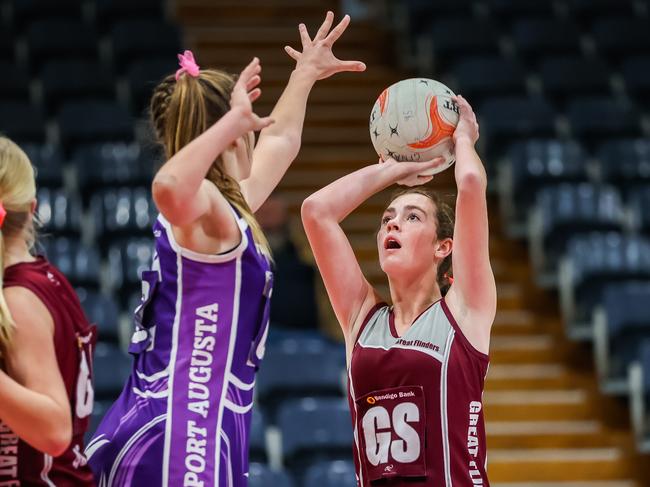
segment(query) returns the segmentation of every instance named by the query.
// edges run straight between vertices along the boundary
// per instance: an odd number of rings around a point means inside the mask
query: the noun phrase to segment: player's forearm
[[[20,438],[35,448],[52,456],[58,456],[66,450],[71,442],[72,434],[71,414],[69,406],[64,407],[46,395],[31,390],[23,386],[10,377],[4,372],[0,370],[0,419]]]
[[[153,180],[152,189],[155,199],[157,194],[164,194],[167,199],[180,204],[184,204],[196,195],[209,169],[220,154],[232,143],[246,132],[246,126],[239,111],[235,109],[228,112],[202,134],[185,146],[170,158],[160,169]]]
[[[328,218],[340,222],[372,195],[384,189],[399,180],[403,175],[398,162],[390,161],[383,164],[376,164],[364,167],[333,182],[310,196],[304,201],[302,210],[303,218]]]
[[[465,190],[472,191],[481,190],[485,190],[487,186],[487,177],[485,169],[477,153],[471,140],[463,137],[457,140],[455,146],[455,154],[456,158],[455,171],[455,179],[459,192]]]

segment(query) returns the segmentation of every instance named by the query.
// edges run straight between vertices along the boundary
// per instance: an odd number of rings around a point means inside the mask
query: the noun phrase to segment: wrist
[[[318,73],[313,69],[307,67],[301,66],[297,66],[292,72],[289,79],[312,85],[318,80]]]
[[[242,135],[248,132],[252,129],[252,122],[250,118],[242,107],[236,106],[231,108],[231,110],[225,114],[222,118],[231,119],[232,124],[236,131],[241,135]]]
[[[474,148],[475,143],[476,142],[471,139],[469,135],[460,135],[454,138],[454,143],[456,147],[460,147],[464,146]]]

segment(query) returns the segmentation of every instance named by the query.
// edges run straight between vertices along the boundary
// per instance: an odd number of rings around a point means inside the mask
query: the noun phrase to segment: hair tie
[[[193,53],[189,50],[185,50],[183,54],[178,54],[178,58],[180,67],[177,71],[175,75],[176,82],[182,74],[185,73],[195,78],[199,76],[200,67],[196,64]]]
[[[444,278],[448,280],[450,284],[453,284],[454,280],[453,276],[451,276],[447,273],[445,273],[444,276]]]
[[[7,213],[2,202],[0,200],[0,228],[1,230]]]

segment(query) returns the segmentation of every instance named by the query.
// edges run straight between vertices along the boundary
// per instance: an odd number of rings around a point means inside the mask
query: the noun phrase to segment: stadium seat
[[[45,120],[41,112],[34,107],[29,102],[13,101],[3,101],[0,105],[0,132],[13,140],[18,144],[27,143],[44,143],[46,135],[45,130]]]
[[[136,143],[101,143],[81,146],[75,150],[72,156],[72,161],[75,167],[80,188],[84,200],[88,200],[90,195],[101,189],[109,187],[134,186],[149,186],[153,178],[157,155]]]
[[[479,115],[482,135],[487,141],[486,146],[488,159],[502,155],[509,143],[519,139],[551,137],[555,135],[555,113],[552,107],[546,100],[538,98],[509,96],[491,98],[482,103],[477,111]]]
[[[253,462],[260,462],[264,463],[267,461],[266,440],[266,421],[259,407],[254,407],[252,411],[252,416],[250,429],[249,450],[249,459]]]
[[[433,50],[435,68],[439,71],[446,68],[451,60],[456,59],[460,56],[473,55],[495,54],[499,53],[499,33],[495,25],[488,19],[478,19],[463,17],[439,17],[434,20],[429,30],[423,34],[431,43]],[[471,32],[473,35],[458,35],[459,32]]]
[[[99,276],[101,265],[100,257],[96,248],[82,245],[77,238],[71,238],[59,237],[54,239],[42,238],[41,243],[49,260],[68,278],[73,286],[80,286],[95,290],[99,289]]]
[[[344,381],[345,359],[344,351],[342,345],[334,345],[322,338],[288,338],[268,344],[264,360],[259,372],[257,382],[257,392],[260,403],[273,416],[279,404],[286,399],[310,395],[315,396],[342,396],[344,391]],[[287,375],[288,370],[293,372]],[[300,367],[295,366],[300,363]]]
[[[636,235],[626,235],[614,232],[600,233],[577,236],[568,243],[567,251],[561,262],[559,280],[560,305],[567,334],[571,339],[582,340],[590,340],[593,332],[591,322],[593,310],[597,304],[602,302],[602,293],[605,286],[622,281],[650,280],[650,240]]]
[[[650,453],[650,340],[646,339],[640,347],[639,359],[630,366],[628,375],[631,395],[629,403],[631,422],[638,450],[642,453]]]
[[[9,0],[8,3],[10,7],[11,17],[11,24],[15,29],[19,29],[29,22],[37,20],[69,20],[80,20],[82,16],[82,3],[78,0],[57,0],[55,3],[50,0]]]
[[[594,21],[591,33],[596,45],[596,49],[604,55],[615,61],[619,61],[621,56],[627,56],[633,54],[642,54],[647,53],[650,49],[650,32],[647,19],[632,19],[625,17],[614,17],[608,15],[603,18]]]
[[[587,155],[580,144],[575,141],[567,141],[556,139],[532,139],[532,140],[514,143],[510,148],[507,163],[500,166],[499,187],[501,202],[500,206],[506,221],[509,223],[513,236],[523,236],[525,232],[525,221],[529,211],[536,201],[537,193],[541,188],[556,185],[563,182],[574,183],[588,181],[587,163]]]
[[[43,67],[40,75],[44,105],[47,113],[55,113],[62,103],[72,100],[76,101],[89,98],[112,100],[116,97],[115,81],[112,74],[98,62],[81,59],[47,61]]]
[[[35,169],[37,185],[40,188],[60,188],[64,186],[63,173],[63,156],[58,146],[47,144],[47,145],[26,143],[21,145],[21,147],[27,155]]]
[[[354,463],[351,461],[339,460],[328,462],[319,462],[309,467],[306,472],[305,477],[304,486],[335,487],[356,487],[357,483]]]
[[[605,141],[600,146],[597,153],[600,166],[601,179],[619,188],[625,196],[640,187],[644,187],[650,185],[650,139],[639,138],[637,139],[629,139]]]
[[[531,62],[542,56],[547,56],[553,54],[568,54],[575,55],[581,53],[581,44],[579,28],[571,21],[547,18],[520,18],[514,22],[512,30],[512,39],[517,51],[522,59]]]
[[[86,315],[90,322],[96,324],[98,328],[98,339],[103,342],[112,343],[118,345],[120,340],[119,333],[119,309],[115,300],[108,296],[94,291],[83,288],[77,288],[76,291]]]
[[[518,62],[498,56],[486,56],[482,57],[469,57],[463,58],[451,68],[451,73],[455,81],[456,92],[461,94],[473,104],[478,105],[487,96],[516,95],[522,95],[526,93],[526,76],[523,68]]]
[[[153,225],[157,216],[157,212],[148,187],[130,188],[109,188],[96,192],[90,199],[90,212],[95,240],[105,249],[114,241],[128,237],[143,236],[151,236]]]
[[[353,437],[349,407],[345,399],[324,398],[318,399],[308,397],[287,402],[283,404],[279,412],[278,421],[282,434],[282,449],[284,464],[301,476],[308,465],[323,460],[349,459],[353,441]]]
[[[106,31],[110,25],[124,19],[135,19],[139,18],[150,19],[163,19],[163,14],[164,2],[160,0],[140,0],[136,1],[128,0],[94,0],[92,4],[93,6],[93,16],[95,24],[101,31]]]
[[[71,58],[77,59],[81,58],[91,60],[96,60],[98,56],[98,39],[93,29],[80,20],[66,19],[53,19],[51,20],[38,20],[30,23],[27,29],[26,39],[29,63],[33,73],[40,69],[46,59],[55,59],[59,60]]]
[[[174,73],[177,68],[177,60],[172,57],[168,56],[163,58],[145,59],[131,65],[126,73],[126,80],[128,88],[131,108],[134,114],[141,115],[148,108],[153,90],[158,83],[167,75]]]
[[[650,300],[650,281],[644,283],[632,282],[617,283],[604,287],[602,304],[598,306],[594,312],[593,324],[594,346],[594,354],[597,373],[601,390],[606,393],[615,394],[629,393],[627,378],[628,366],[638,358],[640,345],[645,337],[650,339],[650,313],[648,313],[648,304]]]
[[[38,188],[37,195],[38,204],[37,209],[38,219],[45,233],[51,232],[58,236],[73,236],[79,238],[81,231],[82,208],[80,199],[75,195],[71,195],[62,189],[51,189],[46,187]]]
[[[117,291],[123,304],[126,304],[133,293],[139,289],[141,284],[141,271],[151,269],[154,246],[153,240],[149,238],[133,238],[117,243],[111,244],[108,250],[109,279],[111,284],[111,288]]]
[[[639,116],[633,105],[615,100],[608,97],[585,97],[568,101],[567,116],[573,135],[580,138],[584,143],[593,146],[604,138],[629,137],[640,135],[641,131]]]
[[[0,57],[0,73],[3,73],[0,77],[0,103],[14,100],[27,102],[30,98],[30,79],[27,73],[13,61],[5,58],[3,53]],[[0,38],[0,50],[5,49]]]
[[[629,193],[629,204],[634,220],[634,225],[636,229],[650,237],[650,211],[647,210],[650,208],[650,185],[646,185],[634,190]]]
[[[96,346],[94,354],[93,380],[94,384],[95,398],[98,400],[114,401],[119,395],[124,387],[131,370],[131,357],[113,344],[99,342]]]
[[[117,71],[124,72],[133,62],[154,57],[165,57],[175,60],[177,54],[181,49],[180,35],[176,26],[162,21],[136,19],[120,21],[113,25],[110,36],[112,49],[113,62]]]
[[[15,53],[15,48],[14,41],[13,37],[10,32],[4,28],[0,30],[0,61],[8,63],[12,66],[14,65]]]
[[[650,54],[630,57],[624,60],[621,67],[621,74],[625,83],[626,91],[638,102],[645,105],[646,109],[650,107]]]
[[[561,103],[576,96],[595,95],[607,95],[611,93],[610,70],[606,63],[598,59],[586,58],[579,56],[546,57],[541,61],[539,73],[545,94],[551,98]]]
[[[575,236],[596,231],[622,231],[625,226],[625,213],[623,203],[619,192],[611,186],[586,183],[564,184],[542,189],[538,192],[536,206],[529,219],[529,231],[528,235],[531,261],[540,284],[556,285],[557,264],[566,249],[567,243]]]
[[[615,16],[632,17],[636,13],[634,0],[565,0],[569,17],[587,22],[602,16]]]
[[[293,481],[287,472],[283,471],[272,470],[267,466],[263,464],[254,462],[249,465],[249,476],[248,487],[266,487],[270,486],[277,487],[294,487],[295,485]]]
[[[474,5],[474,0],[459,0],[452,2],[432,2],[429,0],[405,0],[398,2],[390,2],[389,6],[397,10],[390,13],[396,18],[400,18],[404,22],[403,29],[407,32],[414,38],[424,31],[430,24],[430,19],[442,16],[470,16]]]
[[[99,100],[90,100],[86,101],[72,101],[63,105],[57,118],[61,143],[69,152],[76,146],[83,144],[102,142],[131,142],[134,137],[133,120],[123,108],[115,103]]]

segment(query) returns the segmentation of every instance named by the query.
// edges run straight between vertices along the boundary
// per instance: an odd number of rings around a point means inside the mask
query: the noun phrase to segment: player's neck
[[[442,296],[435,277],[431,278],[428,274],[419,275],[417,279],[402,280],[398,281],[389,277],[390,290],[396,329],[404,331],[433,303],[439,300]]]
[[[29,248],[25,239],[20,237],[15,237],[13,238],[5,238],[4,241],[3,267],[6,268],[13,265],[24,262],[32,262],[36,259],[29,253]]]

